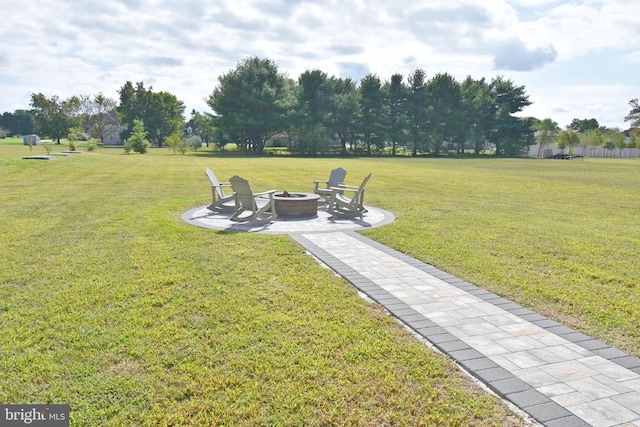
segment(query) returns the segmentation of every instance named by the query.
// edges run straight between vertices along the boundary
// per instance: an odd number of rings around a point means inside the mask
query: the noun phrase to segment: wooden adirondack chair
[[[353,217],[362,217],[367,211],[364,205],[364,191],[367,183],[371,176],[371,172],[364,179],[359,187],[344,185],[332,188],[332,191],[327,208],[327,211],[334,216]],[[354,193],[351,198],[347,197],[344,193]]]
[[[212,185],[212,203],[207,208],[212,211],[226,211],[230,212],[235,210],[235,201],[233,194],[226,195],[222,187],[231,187],[231,183],[220,183],[212,170],[207,167],[205,171]]]
[[[234,193],[235,212],[229,219],[236,222],[246,222],[257,225],[265,224],[274,220],[277,218],[273,196],[277,190],[272,190],[254,194],[247,180],[238,176],[234,176],[229,179]]]
[[[319,195],[323,198],[324,202],[328,201],[330,197],[332,192],[331,187],[338,187],[344,184],[347,172],[344,168],[339,167],[332,170],[330,174],[328,181],[316,180],[313,181],[315,185],[314,193]],[[325,186],[321,186],[322,183]]]

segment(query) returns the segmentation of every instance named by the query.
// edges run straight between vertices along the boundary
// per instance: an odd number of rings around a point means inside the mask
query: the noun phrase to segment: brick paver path
[[[453,359],[464,369],[545,426],[640,426],[640,360],[592,338],[521,307],[516,304],[362,236],[354,231],[384,224],[394,220],[389,213],[373,208],[361,219],[336,219],[319,210],[317,217],[309,220],[280,221],[256,228],[229,222],[224,215],[210,213],[201,207],[183,214],[185,222],[203,227],[228,230],[288,234],[312,254],[346,279],[362,292],[385,307],[391,314]]]
[[[296,241],[407,325],[500,395],[513,403],[545,426],[640,426],[640,360],[569,328],[523,308],[518,305],[353,232],[305,233],[293,235]]]

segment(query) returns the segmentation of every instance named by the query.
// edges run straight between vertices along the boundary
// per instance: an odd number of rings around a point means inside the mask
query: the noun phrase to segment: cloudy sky
[[[533,105],[524,110],[524,115],[553,119],[563,128],[574,118],[596,118],[602,126],[628,128],[623,118],[630,112],[629,99],[640,97],[640,0],[310,0],[34,0],[24,1],[0,0],[0,112],[29,108],[30,94],[37,93],[65,98],[75,94],[102,94],[116,99],[125,81],[143,81],[147,87],[172,93],[186,104],[187,110],[210,111],[204,100],[214,89],[219,77],[248,55],[272,59],[289,77],[296,78],[305,70],[320,69],[330,75],[358,79],[371,72],[386,80],[394,73],[409,74],[421,67],[429,76],[447,72],[461,82],[466,76],[489,79],[501,75],[526,88]]]

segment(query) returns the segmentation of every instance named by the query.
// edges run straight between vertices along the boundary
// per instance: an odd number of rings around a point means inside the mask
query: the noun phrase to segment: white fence
[[[636,148],[631,149],[627,148],[620,150],[618,149],[608,150],[598,147],[592,147],[574,146],[572,154],[574,155],[587,157],[628,158],[640,158],[640,149]],[[565,153],[569,153],[568,149],[561,150],[555,145],[545,145],[541,151],[539,145],[531,146],[526,155],[528,157],[538,157],[540,152],[540,157],[550,157],[557,154]]]

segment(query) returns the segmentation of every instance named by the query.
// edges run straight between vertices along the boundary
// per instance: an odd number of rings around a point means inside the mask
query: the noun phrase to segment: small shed
[[[34,134],[23,135],[23,145],[30,145],[35,146],[40,145],[40,138],[38,135]]]
[[[118,145],[124,145],[124,141],[120,140],[120,133],[128,128],[122,125],[109,124],[104,127],[102,135],[102,141],[103,145],[111,145],[109,146]]]

